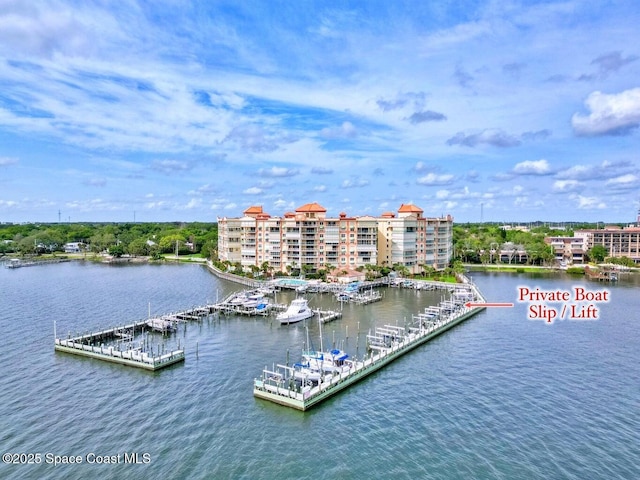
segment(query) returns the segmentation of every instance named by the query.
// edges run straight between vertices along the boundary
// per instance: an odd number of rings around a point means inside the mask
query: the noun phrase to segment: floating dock
[[[265,291],[255,290],[246,290],[239,292],[235,292],[231,294],[221,302],[209,306],[210,311],[219,312],[225,314],[229,314],[253,316],[266,316],[275,311],[279,311],[286,310],[287,306],[270,302],[266,297],[269,293]]]
[[[319,317],[321,323],[327,323],[342,317],[342,312],[336,311],[326,310],[328,311],[318,310],[314,310],[314,311]]]
[[[142,333],[145,329],[149,328],[148,321],[144,320],[136,323],[66,339],[55,338],[54,350],[68,353],[150,370],[157,370],[185,360],[185,350],[178,348],[174,350],[166,351],[158,345],[155,353],[153,348],[145,348],[143,341],[138,346],[134,346],[132,342],[136,332]],[[104,341],[112,341],[117,339],[122,340],[122,344],[110,345],[105,345]],[[128,341],[128,346],[123,349],[122,345]]]
[[[368,335],[368,345],[372,353],[363,360],[348,360],[348,369],[342,369],[338,372],[323,373],[318,382],[299,380],[293,367],[279,365],[271,370],[264,369],[261,377],[254,380],[253,396],[299,410],[305,411],[387,365],[396,359],[483,310],[482,306],[469,308],[459,300],[443,302],[437,307],[427,307],[423,316],[413,317],[413,325],[406,327],[386,325],[377,329],[374,335]],[[467,298],[473,297],[474,301],[484,303],[484,298],[474,285],[466,284]]]
[[[350,296],[346,301],[358,304],[364,305],[382,300],[382,295],[380,291],[376,290],[371,290],[360,293],[357,293]]]
[[[54,350],[61,352],[73,354],[150,370],[157,370],[185,360],[185,353],[178,343],[177,349],[166,351],[164,346],[156,345],[155,348],[142,342],[134,343],[136,334],[140,335],[146,332],[157,332],[165,335],[177,331],[177,323],[200,320],[214,311],[213,306],[205,305],[142,320],[126,325],[64,339],[57,338],[54,324]]]

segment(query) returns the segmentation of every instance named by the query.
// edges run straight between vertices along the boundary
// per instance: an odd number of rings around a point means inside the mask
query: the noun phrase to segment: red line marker
[[[469,308],[480,307],[512,307],[515,305],[512,303],[476,303],[468,302],[464,305]]]

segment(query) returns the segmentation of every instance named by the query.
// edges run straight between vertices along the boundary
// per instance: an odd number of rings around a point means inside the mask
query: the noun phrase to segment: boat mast
[[[319,325],[320,341],[320,352],[324,352],[323,347],[322,328],[322,325],[320,311],[318,311],[318,321]]]

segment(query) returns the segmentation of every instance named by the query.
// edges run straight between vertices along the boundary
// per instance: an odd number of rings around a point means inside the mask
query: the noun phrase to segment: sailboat
[[[322,327],[322,323],[319,315],[318,320],[320,336],[320,351],[313,351],[303,352],[303,360],[308,364],[308,368],[324,373],[340,373],[347,372],[352,368],[352,363],[349,359],[349,355],[343,351],[338,349],[333,349],[326,352],[323,350]]]

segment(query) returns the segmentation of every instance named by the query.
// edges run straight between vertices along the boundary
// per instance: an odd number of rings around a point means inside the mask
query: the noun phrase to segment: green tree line
[[[64,244],[78,242],[83,245],[83,251],[96,254],[106,252],[116,256],[128,255],[157,257],[166,253],[175,253],[177,248],[179,254],[199,254],[205,257],[217,256],[217,224],[196,222],[188,223],[73,223],[35,224],[0,224],[0,254],[39,255],[47,253],[64,252]]]
[[[506,244],[523,248],[527,255],[527,263],[537,265],[551,264],[554,260],[554,253],[549,245],[544,242],[544,238],[548,236],[573,236],[573,230],[552,230],[546,226],[540,226],[534,227],[527,231],[519,230],[504,230],[500,225],[488,224],[462,224],[454,226],[454,260],[459,260],[468,263],[500,263],[500,252]],[[512,263],[517,263],[515,256]]]
[[[506,263],[512,260],[500,261],[500,251],[504,249],[508,253],[516,251],[509,248],[522,247],[526,253],[526,263],[532,265],[552,265],[555,261],[555,256],[552,247],[544,242],[545,237],[572,237],[575,230],[597,228],[596,224],[576,224],[564,229],[551,228],[546,225],[536,225],[525,231],[514,229],[506,230],[497,224],[458,224],[453,227],[453,246],[454,250],[453,261],[461,261],[465,263],[490,264],[499,263]],[[633,260],[624,258],[620,259],[605,258],[608,252],[602,245],[596,245],[585,253],[588,261],[599,262],[606,261],[628,265],[633,265]],[[513,255],[513,263],[518,263],[517,256]]]

